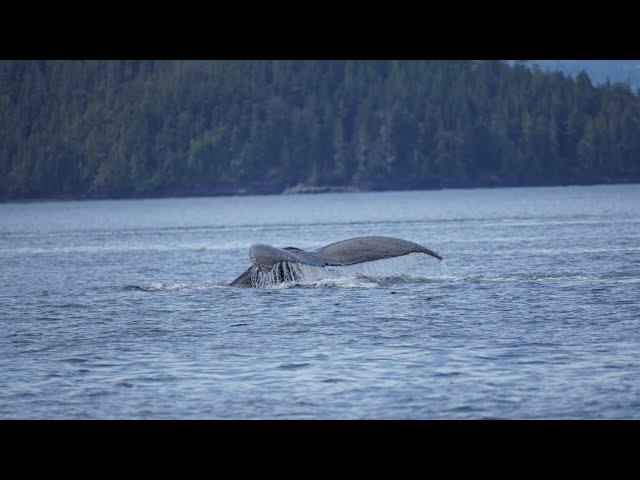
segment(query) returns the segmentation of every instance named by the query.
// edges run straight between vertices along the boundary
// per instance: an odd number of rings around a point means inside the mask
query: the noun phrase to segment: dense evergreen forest
[[[546,72],[497,61],[0,61],[0,198],[60,197],[111,197],[237,193],[278,193],[294,185],[351,187],[363,189],[385,189],[532,185],[640,181],[640,97],[626,84],[594,86],[584,72],[572,79],[559,72]]]
[[[629,83],[632,89],[640,88],[640,60],[530,60],[525,62],[530,66],[537,65],[541,70],[561,71],[574,77],[584,70],[589,76],[593,84],[604,84],[608,81],[613,82]]]

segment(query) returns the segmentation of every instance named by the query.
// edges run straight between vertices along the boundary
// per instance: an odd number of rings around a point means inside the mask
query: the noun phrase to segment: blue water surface
[[[0,205],[0,418],[640,418],[640,185],[459,190],[101,201],[12,203]],[[422,254],[345,268],[313,269],[303,281],[258,289],[231,288],[228,283],[249,266],[248,249],[253,242],[313,249],[338,240],[365,235],[387,235],[418,242],[442,254],[444,263]]]

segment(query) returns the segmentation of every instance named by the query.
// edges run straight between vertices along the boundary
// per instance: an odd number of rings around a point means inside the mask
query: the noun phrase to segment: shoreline
[[[554,187],[617,185],[629,185],[640,184],[640,178],[633,178],[614,180],[606,178],[599,178],[592,181],[557,183],[535,182],[519,184],[509,182],[503,183],[481,182],[465,185],[452,184],[446,185],[414,185],[360,186],[347,185],[331,186],[316,186],[301,184],[289,187],[261,185],[256,188],[252,186],[234,187],[223,187],[213,186],[208,188],[176,189],[168,189],[154,192],[122,194],[94,194],[8,195],[0,198],[0,204],[11,203],[54,202],[78,201],[117,200],[131,200],[177,198],[191,198],[282,195],[286,196],[311,195],[326,193],[355,193],[378,192],[424,191],[487,189]]]

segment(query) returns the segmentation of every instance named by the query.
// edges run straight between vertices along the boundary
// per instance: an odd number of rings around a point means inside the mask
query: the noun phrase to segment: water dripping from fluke
[[[366,288],[413,283],[425,283],[446,281],[453,278],[443,261],[438,261],[419,253],[404,256],[378,260],[347,266],[338,266],[318,267],[292,262],[279,262],[269,271],[265,273],[257,269],[252,274],[251,283],[254,288],[271,289],[278,289],[296,287],[325,287]]]
[[[296,285],[303,285],[317,282],[328,277],[324,268],[291,262],[277,262],[271,270],[265,273],[257,269],[253,273],[251,279],[252,286],[256,288],[287,288]]]

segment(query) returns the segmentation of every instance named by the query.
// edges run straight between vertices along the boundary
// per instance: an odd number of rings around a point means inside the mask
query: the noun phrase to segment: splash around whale
[[[230,285],[241,287],[260,287],[267,283],[272,284],[299,280],[310,267],[320,268],[330,266],[346,266],[418,253],[426,254],[442,261],[441,256],[435,252],[416,243],[392,237],[369,236],[353,238],[330,244],[310,252],[294,247],[279,248],[262,244],[253,245],[250,249],[249,254],[252,265],[233,281]]]

